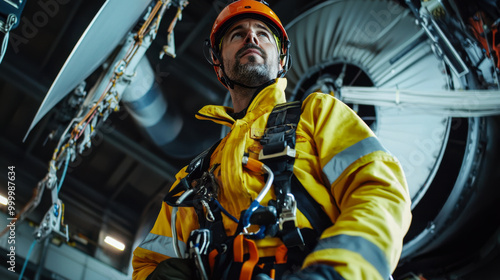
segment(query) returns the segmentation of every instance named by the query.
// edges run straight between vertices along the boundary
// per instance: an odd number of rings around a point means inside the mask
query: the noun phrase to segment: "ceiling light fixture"
[[[0,195],[0,204],[3,205],[7,205],[8,203],[8,199],[2,195]]]
[[[112,246],[121,251],[123,251],[125,248],[125,244],[117,240],[112,237],[108,236],[106,236],[104,240],[104,242]]]

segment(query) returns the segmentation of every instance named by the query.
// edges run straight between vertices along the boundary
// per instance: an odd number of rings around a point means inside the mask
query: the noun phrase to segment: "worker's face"
[[[230,79],[248,86],[257,86],[276,78],[282,67],[280,63],[278,49],[273,34],[263,22],[253,19],[242,19],[231,26],[223,37],[222,44],[222,58],[226,73]]]

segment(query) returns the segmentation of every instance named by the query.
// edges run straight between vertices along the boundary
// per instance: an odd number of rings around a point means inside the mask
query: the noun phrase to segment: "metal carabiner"
[[[202,198],[201,203],[204,209],[206,214],[205,213],[205,218],[210,222],[214,222],[215,220],[215,218],[213,214],[207,201],[203,199]]]
[[[253,233],[249,233],[247,229],[251,224],[250,219],[253,213],[259,208],[264,207],[260,203],[269,191],[271,187],[274,180],[274,175],[271,169],[260,161],[251,158],[244,154],[242,161],[243,165],[252,171],[257,172],[262,172],[267,173],[268,177],[265,185],[258,195],[246,211],[242,219],[243,230],[245,235],[253,235],[259,239],[265,236],[264,232],[266,227],[262,225],[258,232]]]

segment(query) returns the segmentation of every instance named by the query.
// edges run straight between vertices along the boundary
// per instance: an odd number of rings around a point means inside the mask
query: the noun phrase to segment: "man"
[[[193,279],[197,277],[217,279],[388,279],[395,268],[401,252],[403,239],[411,221],[410,200],[403,172],[398,161],[385,150],[368,127],[344,104],[329,95],[318,93],[312,94],[299,104],[300,118],[295,126],[284,121],[283,127],[290,127],[279,134],[281,140],[270,140],[269,120],[289,109],[285,105],[276,115],[270,114],[275,106],[286,102],[285,95],[286,80],[282,78],[288,67],[288,37],[278,18],[271,9],[259,1],[241,0],[230,4],[220,13],[212,29],[210,44],[214,68],[219,79],[229,89],[234,109],[220,106],[206,106],[197,114],[197,118],[211,120],[228,126],[232,129],[221,141],[177,174],[177,179],[165,201],[151,232],[135,251],[133,259],[134,279]],[[272,172],[263,172],[250,165],[266,157],[272,158],[264,161],[271,166]],[[268,151],[279,145],[278,153]],[[265,188],[274,179],[272,189]]]

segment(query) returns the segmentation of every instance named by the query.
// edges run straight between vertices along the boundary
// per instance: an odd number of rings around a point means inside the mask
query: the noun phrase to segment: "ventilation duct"
[[[218,136],[219,126],[208,124],[200,125],[200,121],[195,119],[193,115],[183,115],[178,108],[173,106],[174,102],[168,103],[168,94],[174,94],[169,91],[167,82],[161,85],[155,81],[155,74],[154,70],[145,56],[138,64],[136,73],[123,95],[122,102],[142,132],[167,156],[179,159],[191,159],[218,140]],[[218,128],[215,131],[214,126]]]
[[[155,81],[154,70],[145,56],[139,63],[137,67],[136,75],[123,94],[122,100],[127,110],[136,122],[156,145],[161,147],[173,141],[179,134],[183,125],[183,121],[181,117],[177,116],[169,106],[163,95],[161,88]]]

